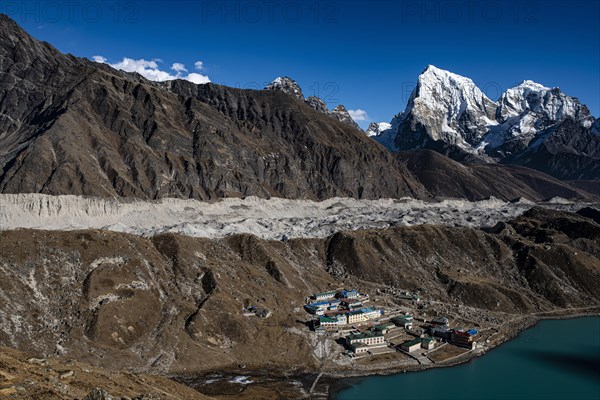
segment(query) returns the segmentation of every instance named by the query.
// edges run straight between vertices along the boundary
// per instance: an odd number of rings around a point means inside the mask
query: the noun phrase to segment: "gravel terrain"
[[[58,230],[101,229],[147,236],[152,236],[167,232],[178,233],[194,237],[218,238],[241,233],[249,233],[264,239],[273,239],[311,237],[325,237],[340,231],[344,231],[428,224],[440,224],[449,226],[480,227],[492,226],[500,221],[516,217],[532,207],[534,203],[524,200],[514,203],[504,202],[494,198],[484,201],[472,202],[461,200],[448,200],[440,202],[426,202],[409,198],[398,199],[360,200],[348,198],[334,198],[320,202],[274,198],[268,200],[255,197],[248,197],[244,199],[231,198],[213,202],[203,202],[195,200],[167,199],[152,202],[107,198],[90,198],[69,195],[55,196],[36,194],[1,194],[0,199],[0,229],[5,230],[21,228]],[[585,206],[580,203],[572,203],[557,198],[542,205],[558,210],[575,211]]]

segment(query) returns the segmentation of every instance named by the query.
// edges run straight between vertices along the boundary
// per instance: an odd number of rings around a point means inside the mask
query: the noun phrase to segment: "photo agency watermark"
[[[268,24],[284,23],[291,24],[305,22],[320,24],[334,23],[338,22],[338,15],[341,7],[341,3],[334,1],[305,0],[295,1],[278,1],[274,0],[258,1],[212,0],[202,0],[195,4],[199,7],[199,18],[202,23],[216,22],[224,24],[233,23]]]
[[[116,23],[139,23],[139,17],[140,3],[136,1],[32,1],[10,1],[0,0],[0,13],[6,14],[14,20],[21,24],[30,23],[74,23],[77,21],[83,21],[87,23],[96,23],[105,20],[110,20]]]
[[[527,24],[525,23],[537,23],[542,6],[539,1],[485,1],[467,0],[463,1],[449,0],[422,0],[409,1],[399,1],[399,21],[403,23],[437,24],[442,23],[450,24],[507,23]]]

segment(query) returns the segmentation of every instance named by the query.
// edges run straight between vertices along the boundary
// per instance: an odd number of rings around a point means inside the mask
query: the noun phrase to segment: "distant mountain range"
[[[531,82],[505,94],[499,104],[488,99],[467,79],[430,67],[424,72],[406,110],[389,124],[373,124],[368,131],[375,141],[364,134],[342,104],[330,111],[324,101],[312,95],[305,99],[298,84],[288,77],[277,78],[263,90],[242,90],[214,84],[195,84],[182,80],[151,82],[140,75],[116,70],[107,65],[61,53],[47,43],[32,38],[8,17],[0,14],[0,192],[117,196],[150,199],[169,197],[205,199],[248,196],[320,199],[335,197],[373,198],[397,198],[405,196],[428,200],[438,197],[462,197],[474,200],[494,196],[509,200],[521,196],[536,200],[559,196],[582,199],[594,198],[598,173],[598,123],[580,103],[554,89],[542,89]],[[435,175],[424,179],[425,161],[453,165],[450,159],[390,154],[377,140],[393,150],[433,149],[463,163],[497,160],[536,168],[574,182],[561,182],[535,170],[521,168],[504,181],[507,185],[514,180],[512,189],[504,185],[492,189],[493,172],[474,180],[457,169],[453,179],[463,182],[461,191],[433,182]],[[510,166],[502,167],[502,174],[512,171]]]
[[[492,101],[469,79],[430,65],[422,73],[404,111],[392,119],[390,129],[382,130],[373,138],[392,151],[423,149],[434,149],[460,161],[466,160],[521,165],[547,173],[557,178],[575,180],[583,179],[592,180],[600,179],[600,120],[596,120],[578,99],[565,94],[558,88],[549,88],[528,80],[504,92],[498,101]]]

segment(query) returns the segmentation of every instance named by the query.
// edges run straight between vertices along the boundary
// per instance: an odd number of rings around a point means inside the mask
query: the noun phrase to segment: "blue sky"
[[[201,80],[207,77],[213,82],[237,87],[258,88],[280,75],[290,76],[299,82],[306,96],[313,94],[323,97],[331,109],[340,103],[353,110],[365,110],[369,118],[358,122],[364,127],[371,121],[387,121],[403,110],[419,73],[429,64],[469,77],[494,101],[501,92],[527,78],[548,86],[556,86],[587,104],[595,117],[600,115],[600,1],[504,1],[500,0],[462,1],[339,1],[287,0],[223,1],[219,0],[179,1],[0,1],[0,10],[13,18],[35,37],[49,42],[63,52],[85,57],[102,56],[115,65],[124,59],[154,61],[148,68],[160,70],[167,76],[181,76]],[[171,70],[174,63],[184,64],[188,72]],[[202,69],[193,67],[197,61],[202,61]]]

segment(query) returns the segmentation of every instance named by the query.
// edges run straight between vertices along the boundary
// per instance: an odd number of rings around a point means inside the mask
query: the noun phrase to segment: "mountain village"
[[[477,349],[476,339],[479,333],[475,328],[451,327],[449,318],[445,316],[436,316],[428,319],[424,313],[419,311],[422,306],[420,297],[417,293],[399,292],[396,297],[403,300],[406,306],[400,307],[384,307],[373,304],[370,296],[355,289],[339,289],[315,294],[305,299],[304,309],[311,317],[311,321],[308,325],[315,335],[330,335],[343,349],[343,354],[354,359],[390,353],[398,353],[416,360],[421,364],[429,364],[440,361]],[[438,351],[447,355],[442,357],[432,357],[432,353]],[[449,351],[443,351],[444,346],[451,346],[456,349]]]

